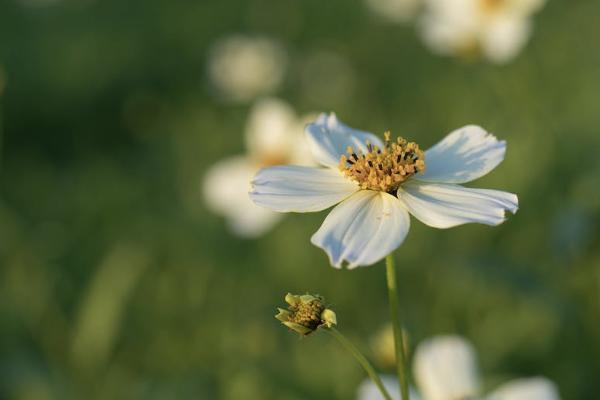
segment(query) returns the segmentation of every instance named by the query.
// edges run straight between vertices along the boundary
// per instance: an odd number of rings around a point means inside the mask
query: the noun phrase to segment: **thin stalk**
[[[404,400],[410,400],[408,384],[407,359],[405,352],[402,329],[400,318],[399,303],[395,265],[392,252],[386,258],[386,271],[388,292],[390,307],[392,325],[393,329],[396,358],[398,380],[401,392],[401,398]]]
[[[392,398],[387,391],[380,378],[373,367],[362,353],[344,336],[343,336],[335,327],[323,329],[339,341],[342,346],[351,353],[360,364],[378,388],[383,396],[387,400],[392,400]]]
[[[2,84],[3,86],[2,77],[2,72],[0,69],[0,173],[2,169],[3,157],[3,151],[4,135],[4,131],[3,126],[4,128],[2,101],[2,94],[3,89]]]

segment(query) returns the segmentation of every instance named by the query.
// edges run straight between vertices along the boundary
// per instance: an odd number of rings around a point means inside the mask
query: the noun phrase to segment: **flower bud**
[[[380,329],[370,340],[370,344],[376,361],[382,368],[391,369],[396,366],[396,356],[394,332],[391,324],[387,324]],[[408,333],[402,328],[403,348],[407,358],[409,358],[410,346]]]
[[[278,314],[274,316],[290,329],[304,336],[310,334],[320,327],[330,328],[337,323],[336,314],[325,306],[324,300],[321,296],[308,294],[302,295],[295,295],[288,293],[285,297],[285,301],[289,305],[288,309],[278,308]]]

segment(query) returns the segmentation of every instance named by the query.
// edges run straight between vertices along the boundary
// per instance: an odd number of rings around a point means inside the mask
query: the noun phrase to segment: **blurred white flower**
[[[531,29],[531,15],[544,5],[545,0],[425,0],[425,13],[422,19],[421,32],[425,42],[434,51],[440,54],[469,57],[480,55],[495,63],[505,63],[515,57],[525,44],[529,37]]]
[[[414,376],[423,396],[428,400],[451,400],[472,398],[479,393],[479,379],[475,351],[470,343],[457,336],[440,336],[423,342],[417,347],[414,358]]]
[[[287,62],[285,52],[281,45],[268,38],[256,38],[238,35],[219,40],[213,47],[209,55],[208,72],[212,83],[224,98],[231,101],[246,101],[251,100],[259,96],[272,93],[279,87],[283,79]]]
[[[461,400],[474,399],[497,400],[561,400],[555,384],[546,378],[540,377],[513,380],[502,385],[486,397],[481,394],[479,376],[475,353],[471,344],[461,337],[455,336],[436,336],[424,342],[418,346],[415,353],[413,371],[417,385],[420,390],[420,395],[423,400]],[[357,400],[384,400],[371,380],[365,380],[359,387]],[[381,378],[394,399],[400,399],[400,393],[399,386],[395,377],[385,376]],[[411,390],[411,399],[420,399],[413,395]]]
[[[515,213],[518,207],[517,195],[501,191],[467,188],[457,184],[473,181],[493,170],[504,158],[506,144],[478,126],[466,126],[455,131],[424,153],[413,143],[400,138],[391,143],[387,133],[385,143],[375,135],[348,127],[339,121],[334,114],[322,114],[317,121],[307,126],[306,133],[314,158],[327,168],[291,166],[281,166],[265,168],[259,171],[252,182],[253,188],[250,195],[256,204],[277,212],[317,212],[338,204],[328,215],[320,228],[310,241],[327,252],[332,267],[341,268],[346,261],[349,269],[376,263],[401,245],[409,231],[409,212],[427,225],[438,228],[448,228],[467,223],[497,225],[505,221],[505,209]]]
[[[380,391],[374,383],[370,379],[366,379],[360,385],[357,392],[357,400],[385,400]],[[402,400],[400,389],[396,376],[386,375],[380,377],[386,389],[391,396],[393,400]],[[419,400],[421,399],[418,393],[412,388],[410,388],[410,400]]]
[[[290,163],[308,165],[313,164],[309,149],[303,135],[304,126],[313,116],[298,117],[292,108],[286,103],[280,100],[271,98],[258,101],[251,109],[246,125],[245,134],[247,154],[230,157],[222,160],[213,165],[206,174],[203,183],[203,191],[207,205],[214,212],[224,216],[233,232],[243,237],[256,237],[267,231],[280,219],[281,215],[257,206],[249,199],[250,181],[258,169],[265,166]]]
[[[422,0],[364,0],[368,8],[374,13],[392,22],[399,23],[403,23],[408,21],[413,17],[414,17],[418,9],[422,2]]]
[[[543,377],[537,377],[533,378],[512,380],[502,385],[487,397],[486,400],[558,400],[560,399],[556,385],[551,381]]]

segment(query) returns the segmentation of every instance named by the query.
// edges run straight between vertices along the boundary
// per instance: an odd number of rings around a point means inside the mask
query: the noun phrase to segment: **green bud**
[[[324,325],[325,325],[329,328],[333,327],[332,326],[337,324],[337,320],[335,312],[329,309],[325,309],[321,314],[321,320],[322,320]]]
[[[286,321],[282,323],[292,330],[302,335],[306,335],[311,334],[313,330],[300,324],[289,321]]]
[[[276,318],[282,322],[284,322],[288,321],[291,317],[292,314],[287,310],[281,309],[283,308],[278,308],[278,314],[274,317]]]
[[[285,300],[290,306],[294,306],[300,302],[300,296],[294,295],[290,293],[289,293],[285,295]]]
[[[307,335],[313,332],[322,326],[330,328],[337,323],[335,312],[326,308],[324,300],[321,296],[308,294],[302,295],[294,295],[289,293],[285,296],[285,300],[289,305],[288,309],[278,308],[278,313],[275,317],[290,329],[303,335]]]

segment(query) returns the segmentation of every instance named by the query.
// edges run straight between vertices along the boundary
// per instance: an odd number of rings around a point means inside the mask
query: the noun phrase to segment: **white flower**
[[[292,108],[285,102],[275,99],[265,99],[256,103],[251,110],[245,130],[247,154],[235,156],[219,161],[209,169],[204,178],[203,191],[207,205],[214,212],[225,216],[230,227],[236,234],[246,237],[256,237],[267,231],[280,219],[281,215],[257,206],[249,198],[250,180],[261,167],[283,163],[313,164],[309,149],[303,135],[304,126],[309,117],[298,118]]]
[[[395,142],[382,142],[376,135],[350,128],[337,120],[336,116],[323,114],[313,123],[307,126],[306,133],[314,158],[326,167],[278,166],[262,169],[254,178],[250,195],[256,204],[278,212],[311,212],[320,211],[339,203],[329,214],[320,228],[312,237],[311,242],[326,251],[333,266],[339,269],[345,261],[349,268],[374,264],[402,244],[409,230],[409,212],[427,225],[438,228],[448,228],[467,223],[474,222],[496,226],[505,220],[505,210],[516,212],[518,205],[517,195],[500,191],[468,188],[458,185],[479,178],[494,169],[504,158],[506,144],[477,126],[466,126],[455,131],[424,153],[413,143],[409,143],[400,138]]]
[[[489,395],[486,398],[486,400],[559,400],[560,398],[555,384],[546,378],[542,377],[536,377],[532,378],[520,379],[510,381],[502,385]]]
[[[421,29],[423,38],[433,51],[446,55],[456,55],[471,56],[475,54],[481,54],[490,61],[497,63],[504,63],[514,58],[525,44],[530,34],[531,28],[530,16],[544,5],[545,0],[425,0],[425,13],[422,20]]]
[[[224,98],[233,101],[246,101],[254,99],[258,96],[274,92],[280,85],[284,76],[286,61],[285,50],[276,42],[266,38],[256,38],[241,36],[233,36],[218,41],[213,47],[209,56],[208,71],[212,83]]]
[[[556,386],[552,381],[542,377],[512,380],[504,384],[488,395],[481,395],[479,376],[475,352],[471,344],[461,337],[455,336],[438,336],[425,341],[416,348],[413,371],[422,400],[465,400],[469,399],[502,400],[561,400]],[[371,380],[362,382],[358,390],[358,400],[384,400]],[[397,381],[394,377],[381,377],[386,387],[394,399],[400,399],[400,390]]]
[[[403,23],[409,21],[416,13],[422,1],[423,0],[364,0],[369,9],[374,13],[392,22],[399,23]]]
[[[357,400],[385,400],[380,391],[374,383],[369,379],[367,379],[362,382],[357,391]],[[402,400],[400,390],[396,376],[381,376],[381,379],[386,389],[392,398],[394,400]],[[413,388],[409,388],[410,392],[410,400],[419,400],[421,399],[418,393]]]
[[[440,336],[423,342],[417,347],[414,358],[414,376],[423,395],[427,400],[446,400],[467,399],[475,397],[479,392],[479,379],[475,351],[470,343],[457,336]]]

